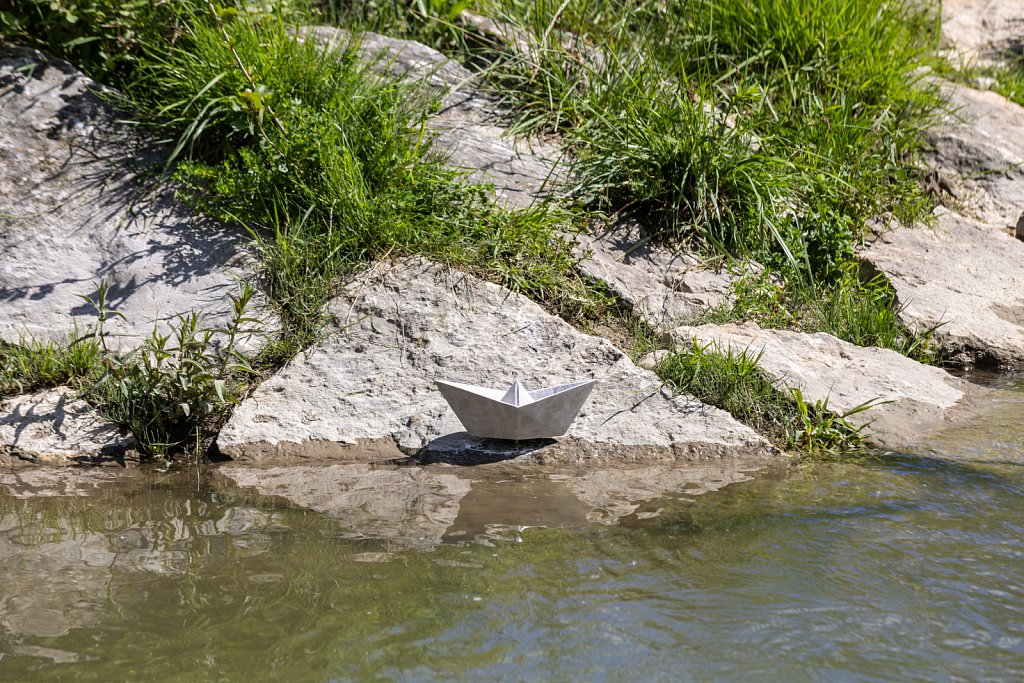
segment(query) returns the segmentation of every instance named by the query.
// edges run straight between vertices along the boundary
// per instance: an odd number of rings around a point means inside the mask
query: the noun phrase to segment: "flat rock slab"
[[[173,188],[147,195],[136,174],[158,162],[139,151],[140,141],[127,133],[114,110],[97,95],[103,89],[71,66],[31,50],[0,48],[0,293],[0,338],[16,343],[22,336],[53,337],[69,334],[77,320],[82,327],[95,321],[95,311],[80,295],[96,296],[98,282],[104,279],[112,284],[108,306],[124,315],[128,321],[111,320],[107,329],[120,335],[110,341],[125,348],[136,345],[157,326],[164,330],[180,314],[202,310],[206,325],[223,325],[230,313],[229,294],[237,291],[237,279],[245,260],[234,231],[212,221],[200,219],[173,198]]]
[[[808,403],[827,399],[830,411],[841,414],[867,402],[889,401],[848,418],[856,425],[869,424],[870,441],[876,445],[889,447],[910,445],[917,436],[935,431],[945,423],[951,411],[965,398],[966,384],[938,368],[921,364],[893,351],[871,347],[859,347],[824,333],[809,334],[784,330],[763,330],[752,324],[739,325],[709,325],[677,328],[671,335],[677,343],[688,344],[693,340],[737,353],[745,350],[754,355],[761,354],[759,366],[779,382],[800,389]]]
[[[1005,231],[950,212],[942,212],[935,228],[900,228],[882,235],[864,254],[865,259],[885,275],[895,289],[905,324],[922,330],[938,326],[934,333],[943,356],[964,363],[992,363],[1009,366],[1024,365],[1024,243],[1008,235]]]
[[[1019,0],[945,0],[941,3],[942,17],[941,35],[943,44],[954,51],[966,62],[977,62],[1009,53],[1018,53],[1024,41],[1024,3]]]
[[[443,98],[438,113],[427,121],[427,127],[434,134],[433,147],[446,156],[448,165],[466,171],[469,182],[493,184],[496,201],[511,208],[527,208],[545,195],[545,186],[558,179],[557,163],[562,154],[557,147],[535,141],[517,140],[508,135],[504,125],[508,112],[499,107],[496,101],[479,87],[477,77],[467,69],[436,50],[414,41],[396,39],[366,31],[356,38],[357,49],[382,73],[428,86]],[[334,49],[352,44],[353,36],[345,30],[326,26],[301,28],[300,35],[310,37],[325,48]]]
[[[941,80],[939,84],[943,95],[949,102],[952,111],[927,134],[933,147],[929,162],[942,178],[954,187],[956,211],[980,221],[1002,228],[1013,228],[1024,210],[1024,108],[994,92],[970,88]]]
[[[582,273],[603,283],[648,324],[659,330],[665,330],[728,301],[731,294],[733,277],[728,273],[711,269],[693,254],[678,252],[646,242],[637,225],[622,225],[601,235],[576,237],[577,252],[581,258],[578,268]]]
[[[409,454],[430,461],[484,462],[523,456],[531,462],[590,462],[695,459],[710,457],[770,457],[775,452],[765,440],[727,414],[686,396],[671,397],[653,373],[636,367],[627,356],[605,340],[582,334],[532,302],[504,288],[418,258],[376,264],[329,305],[337,320],[325,341],[267,380],[238,408],[217,439],[221,452],[235,459],[253,462],[271,458],[365,461]],[[432,382],[437,379],[499,387],[518,379],[531,389],[591,378],[600,380],[566,438],[516,445],[469,438]]]
[[[119,426],[103,419],[96,410],[74,395],[66,386],[32,394],[11,398],[0,403],[0,460],[24,460],[42,464],[62,465],[101,462],[124,462],[125,454],[134,446],[134,439],[123,434]]]

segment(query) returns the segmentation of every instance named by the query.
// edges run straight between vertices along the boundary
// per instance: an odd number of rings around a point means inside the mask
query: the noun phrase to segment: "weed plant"
[[[121,353],[110,345],[109,320],[122,316],[106,306],[108,283],[99,283],[95,299],[84,297],[97,311],[97,322],[69,338],[54,341],[25,338],[19,345],[0,344],[0,395],[12,395],[64,384],[74,388],[107,418],[129,428],[142,454],[159,457],[185,451],[198,457],[209,445],[210,437],[225,420],[231,407],[244,396],[258,372],[238,347],[258,332],[247,312],[253,290],[245,285],[237,296],[232,296],[233,315],[222,328],[202,327],[196,313],[179,317],[166,335],[155,330],[137,348]]]

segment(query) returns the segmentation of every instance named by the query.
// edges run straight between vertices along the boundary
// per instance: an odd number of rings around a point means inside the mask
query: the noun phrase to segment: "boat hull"
[[[502,400],[503,392],[462,384],[439,381],[435,382],[444,397],[470,435],[483,438],[514,440],[523,440],[560,437],[566,433],[590,394],[597,380],[589,380],[529,393],[532,400],[524,405],[513,405]]]

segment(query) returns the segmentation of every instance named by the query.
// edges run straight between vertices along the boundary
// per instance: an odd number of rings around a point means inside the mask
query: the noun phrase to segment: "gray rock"
[[[941,37],[945,47],[952,50],[965,62],[983,63],[993,57],[1019,49],[1024,31],[1024,4],[1016,0],[945,0],[941,3],[942,17]]]
[[[623,353],[603,339],[586,336],[525,298],[466,274],[414,258],[375,265],[330,305],[338,321],[324,342],[267,380],[237,409],[217,440],[223,454],[250,462],[272,457],[362,461],[413,453],[428,461],[487,461],[528,454],[531,462],[592,463],[744,456],[765,459],[774,452],[767,442],[726,414],[687,396],[671,397],[654,374],[636,367]],[[433,384],[435,378],[502,387],[518,377],[530,389],[588,377],[601,380],[565,439],[521,444],[519,451],[510,451],[508,444],[468,438]]]
[[[0,338],[15,342],[27,334],[39,337],[61,336],[71,331],[76,320],[83,327],[95,320],[94,311],[79,295],[95,296],[97,283],[103,278],[112,284],[109,306],[126,316],[127,321],[111,320],[109,330],[126,336],[112,338],[114,345],[133,346],[156,325],[163,330],[180,314],[200,309],[208,326],[223,324],[231,311],[228,295],[235,291],[246,261],[232,229],[197,217],[174,199],[171,187],[149,194],[137,175],[157,162],[139,150],[141,142],[117,122],[117,114],[100,96],[103,89],[69,65],[27,49],[0,49],[0,214]]]
[[[646,323],[656,329],[664,330],[728,301],[732,291],[731,283],[734,278],[727,273],[710,268],[693,254],[678,252],[646,242],[636,224],[619,226],[599,236],[576,236],[577,253],[582,259],[578,267],[585,275],[604,283]]]
[[[936,228],[900,228],[884,234],[864,253],[864,258],[885,275],[895,289],[902,310],[901,317],[908,326],[924,330],[938,326],[934,333],[942,355],[962,363],[995,363],[1010,366],[1024,364],[1024,244],[999,227],[984,224],[948,211],[941,211]]]
[[[512,139],[503,124],[508,115],[494,99],[481,89],[474,74],[434,49],[413,41],[394,39],[367,31],[358,37],[357,48],[380,72],[426,85],[443,98],[438,113],[427,121],[427,127],[433,134],[433,148],[446,156],[449,164],[467,172],[466,178],[473,183],[492,183],[497,201],[511,208],[527,208],[545,195],[545,186],[558,179],[557,162],[562,154],[557,147],[537,141]],[[348,46],[353,39],[351,34],[341,29],[319,26],[300,29],[300,35],[312,39],[327,49]]]
[[[1014,227],[1024,207],[1024,108],[996,93],[969,88],[939,80],[941,91],[952,107],[952,113],[927,133],[934,147],[930,162],[943,183],[954,188],[957,211],[982,222],[1005,228]]]
[[[0,402],[0,458],[10,461],[12,457],[37,463],[61,465],[88,462],[122,462],[134,443],[132,438],[123,434],[118,426],[102,419],[96,410],[80,399],[69,388],[62,387],[16,397]]]
[[[677,343],[688,344],[694,339],[703,344],[713,344],[722,349],[761,355],[759,365],[773,378],[791,387],[799,388],[809,403],[827,399],[830,411],[841,414],[867,402],[887,401],[867,411],[850,416],[850,421],[857,425],[871,424],[868,430],[872,444],[888,447],[911,445],[916,438],[939,429],[966,395],[967,385],[938,368],[921,364],[893,351],[871,347],[861,347],[845,342],[825,333],[809,334],[784,330],[762,330],[754,324],[739,325],[710,325],[676,328],[671,336]]]

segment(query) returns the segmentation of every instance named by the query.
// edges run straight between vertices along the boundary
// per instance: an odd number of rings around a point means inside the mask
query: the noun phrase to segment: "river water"
[[[333,496],[309,478],[312,504],[290,504],[287,485],[257,493],[203,472],[82,473],[72,481],[25,469],[0,476],[0,681],[80,681],[586,680],[605,681],[1014,681],[1024,679],[1024,382],[1002,381],[1008,392],[973,423],[940,435],[913,454],[896,454],[857,462],[784,466],[697,496],[689,485],[645,497],[608,519],[581,505],[565,482],[544,478],[429,487],[395,517],[385,493],[420,475],[411,468],[388,470],[386,488]],[[400,523],[375,526],[374,514]],[[359,499],[358,510],[346,514],[344,504]]]

